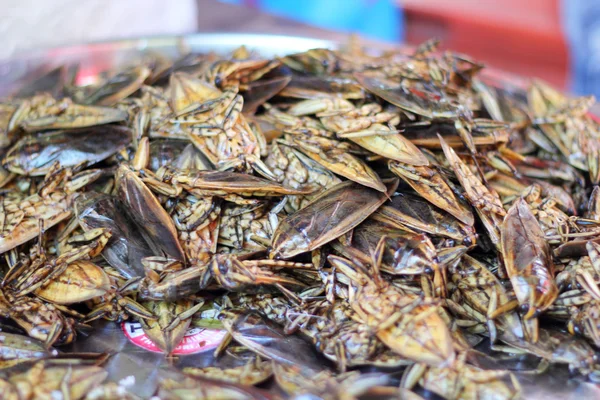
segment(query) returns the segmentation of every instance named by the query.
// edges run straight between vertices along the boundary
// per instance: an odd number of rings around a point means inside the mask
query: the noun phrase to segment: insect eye
[[[522,304],[522,306],[521,304],[519,308],[521,312],[522,313],[527,313],[529,309],[529,306],[526,304]]]

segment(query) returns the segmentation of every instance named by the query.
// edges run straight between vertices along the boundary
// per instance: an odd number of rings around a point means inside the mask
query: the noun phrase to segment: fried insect
[[[273,237],[270,257],[290,258],[295,255],[315,249],[337,238],[362,222],[386,200],[386,193],[382,193],[366,188],[352,182],[343,182],[324,192],[308,206],[300,210],[281,221]],[[388,183],[388,195],[394,191],[398,184],[397,180]]]
[[[110,282],[110,286],[103,295],[96,297],[89,301],[91,310],[86,316],[86,322],[90,322],[103,317],[111,321],[120,321],[129,319],[131,317],[143,319],[155,319],[155,315],[128,295],[136,292],[140,278],[135,278],[125,281],[119,276],[109,276]]]
[[[525,314],[523,318],[528,319],[536,317],[541,312],[547,309],[554,301],[558,295],[558,289],[554,280],[554,266],[548,245],[541,229],[529,207],[523,199],[519,199],[509,210],[502,226],[502,251],[506,269],[510,278],[518,300]],[[535,335],[533,341],[536,342]]]
[[[76,399],[83,399],[90,390],[99,385],[106,379],[109,373],[99,366],[76,365],[49,361],[39,361],[25,371],[12,373],[0,380],[0,390],[3,394],[3,398],[13,400],[51,398],[59,395],[63,398]]]
[[[48,229],[71,216],[74,199],[78,196],[77,190],[99,178],[101,171],[97,170],[83,171],[73,176],[70,170],[58,168],[58,163],[54,165],[40,185],[37,192],[29,195],[18,192],[14,192],[4,195],[0,195],[0,202],[1,208],[0,218],[2,222],[0,233],[0,253],[6,252],[40,235],[43,229]]]
[[[74,319],[66,316],[63,312],[68,310],[46,303],[34,297],[24,296],[16,298],[7,293],[0,292],[0,312],[5,317],[10,318],[18,325],[26,331],[29,336],[42,342],[48,347],[57,344],[67,344],[73,341],[76,335]],[[78,317],[82,315],[77,313],[68,311]]]
[[[383,280],[378,271],[381,260],[384,241],[382,240],[373,255],[373,271],[369,273],[355,262],[334,255],[327,257],[330,263],[345,274],[356,287],[351,293],[348,301],[362,322],[370,325],[375,330],[377,337],[393,351],[402,356],[417,362],[421,362],[434,366],[446,365],[453,362],[455,355],[449,330],[438,313],[435,301],[404,293]]]
[[[172,365],[159,371],[156,398],[270,398],[278,395],[247,386],[273,380],[289,397],[345,399],[369,397],[420,398],[413,388],[445,398],[518,399],[523,374],[506,371],[503,351],[519,362],[541,358],[538,373],[551,363],[568,365],[570,372],[600,382],[600,368],[594,347],[600,344],[600,126],[590,115],[593,97],[570,98],[535,80],[526,91],[518,80],[505,80],[464,55],[439,50],[440,41],[430,40],[411,50],[377,52],[353,40],[335,50],[321,48],[269,59],[243,46],[226,55],[190,53],[176,60],[146,50],[138,63],[92,76],[74,66],[60,67],[30,79],[28,84],[0,102],[0,233],[0,316],[6,321],[0,339],[0,397],[15,399],[51,398],[136,399],[121,383],[104,381],[103,357],[69,360],[50,347],[71,343],[103,319],[116,322],[134,318]],[[226,329],[227,334],[211,358],[175,357],[176,348],[190,327]],[[388,372],[366,373],[368,368],[397,370],[407,366],[400,387],[392,387]],[[95,78],[83,87],[82,79]]]
[[[189,300],[180,300],[176,302],[167,302],[163,301],[151,302],[147,302],[143,305],[154,315],[155,320],[150,320],[140,319],[144,331],[158,347],[167,354],[171,354],[173,350],[179,343],[185,334],[191,322],[192,316],[202,307],[203,301],[195,305]]]
[[[125,127],[108,125],[104,126],[87,128],[80,130],[58,131],[37,136],[25,136],[20,140],[7,152],[2,161],[3,166],[8,170],[21,175],[38,176],[46,175],[57,162],[62,168],[77,167],[86,167],[99,162],[115,154],[127,145],[131,140],[131,131]]]

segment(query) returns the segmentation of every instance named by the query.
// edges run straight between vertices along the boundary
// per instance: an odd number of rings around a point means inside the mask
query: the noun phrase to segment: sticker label
[[[197,328],[190,328],[186,333],[181,341],[175,348],[172,353],[174,355],[187,355],[202,352],[217,347],[228,332],[224,330]],[[143,330],[141,324],[136,322],[124,322],[121,326],[126,337],[134,344],[146,350],[158,353],[164,353],[158,346],[156,346]]]

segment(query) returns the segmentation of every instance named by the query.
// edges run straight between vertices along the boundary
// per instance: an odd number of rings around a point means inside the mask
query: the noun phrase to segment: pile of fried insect
[[[460,54],[438,51],[435,39],[412,50],[370,54],[354,40],[339,50],[317,49],[268,60],[242,46],[229,55],[191,53],[175,61],[150,52],[120,69],[100,74],[95,84],[76,86],[77,66],[64,66],[30,82],[0,104],[0,143],[2,147],[0,252],[2,256],[0,311],[4,325],[13,325],[0,339],[0,391],[5,399],[34,399],[58,393],[70,399],[137,398],[106,378],[102,357],[70,358],[59,350],[100,319],[139,321],[147,335],[169,355],[191,326],[223,326],[229,333],[217,351],[244,354],[243,363],[233,367],[184,368],[184,379],[161,379],[155,396],[167,399],[210,398],[269,398],[277,395],[250,386],[269,382],[288,397],[306,393],[324,399],[350,399],[368,395],[419,399],[416,390],[432,392],[444,398],[507,399],[521,396],[518,374],[508,368],[487,368],[480,361],[528,353],[538,361],[534,374],[553,364],[566,364],[573,375],[592,381],[600,380],[596,348],[600,343],[600,125],[587,113],[595,99],[567,97],[538,80],[521,87],[489,84],[482,65]],[[240,326],[267,321],[286,335],[301,336],[328,361],[314,364],[288,363],[240,333]],[[390,370],[399,375],[400,384],[389,385]]]

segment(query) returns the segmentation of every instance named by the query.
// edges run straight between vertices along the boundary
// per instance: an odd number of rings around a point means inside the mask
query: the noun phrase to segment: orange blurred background
[[[504,0],[500,1],[479,0],[402,0],[398,3],[404,10],[406,43],[417,44],[433,36],[441,39],[443,48],[466,53],[476,59],[498,68],[525,76],[533,76],[541,78],[562,89],[567,89],[569,77],[569,63],[567,46],[562,28],[560,4],[558,0]]]

